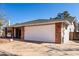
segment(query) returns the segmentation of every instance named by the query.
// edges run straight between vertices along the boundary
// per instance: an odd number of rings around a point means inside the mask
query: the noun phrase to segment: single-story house
[[[69,32],[74,32],[75,28],[73,22],[72,23],[69,21],[65,19],[61,20],[63,19],[54,19],[56,20],[48,19],[37,19],[39,20],[35,20],[22,23],[18,23],[14,25],[8,26],[10,27],[5,27],[5,31],[4,29],[5,33],[5,35],[3,36],[7,37],[11,36],[9,35],[10,33],[12,38],[17,38],[21,40],[32,41],[39,41],[44,42],[59,43],[65,43],[69,41]]]

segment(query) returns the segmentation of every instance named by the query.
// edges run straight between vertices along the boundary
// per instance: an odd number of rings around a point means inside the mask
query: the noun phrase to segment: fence
[[[79,40],[79,32],[70,32],[69,37],[70,40]]]

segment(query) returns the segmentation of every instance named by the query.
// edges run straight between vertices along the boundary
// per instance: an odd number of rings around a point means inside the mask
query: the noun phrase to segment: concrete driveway
[[[61,44],[47,43],[42,43],[28,42],[17,41],[9,42],[9,40],[4,39],[0,39],[0,55],[3,56],[1,55],[10,56],[62,56],[66,55],[64,56],[68,55],[72,56],[72,55],[76,56],[74,55],[79,55],[79,41],[78,40],[76,41],[69,41],[69,42],[65,44]]]

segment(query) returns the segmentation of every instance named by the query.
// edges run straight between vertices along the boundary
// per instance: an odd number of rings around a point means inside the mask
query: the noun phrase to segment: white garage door
[[[51,25],[47,25],[39,26],[35,26],[25,27],[25,32],[24,35],[25,33],[24,38],[25,40],[36,41],[51,42],[55,42],[55,24]]]

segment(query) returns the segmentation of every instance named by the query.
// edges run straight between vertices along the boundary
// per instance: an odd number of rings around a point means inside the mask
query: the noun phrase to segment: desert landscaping
[[[45,43],[39,42],[41,43],[35,42],[26,42],[15,40],[11,42],[10,43],[9,39],[0,39],[0,55],[3,56],[65,56],[63,55],[67,56],[70,55],[68,56],[75,55],[79,55],[79,41],[78,40],[76,41],[69,41],[68,43],[62,44],[47,43]]]

